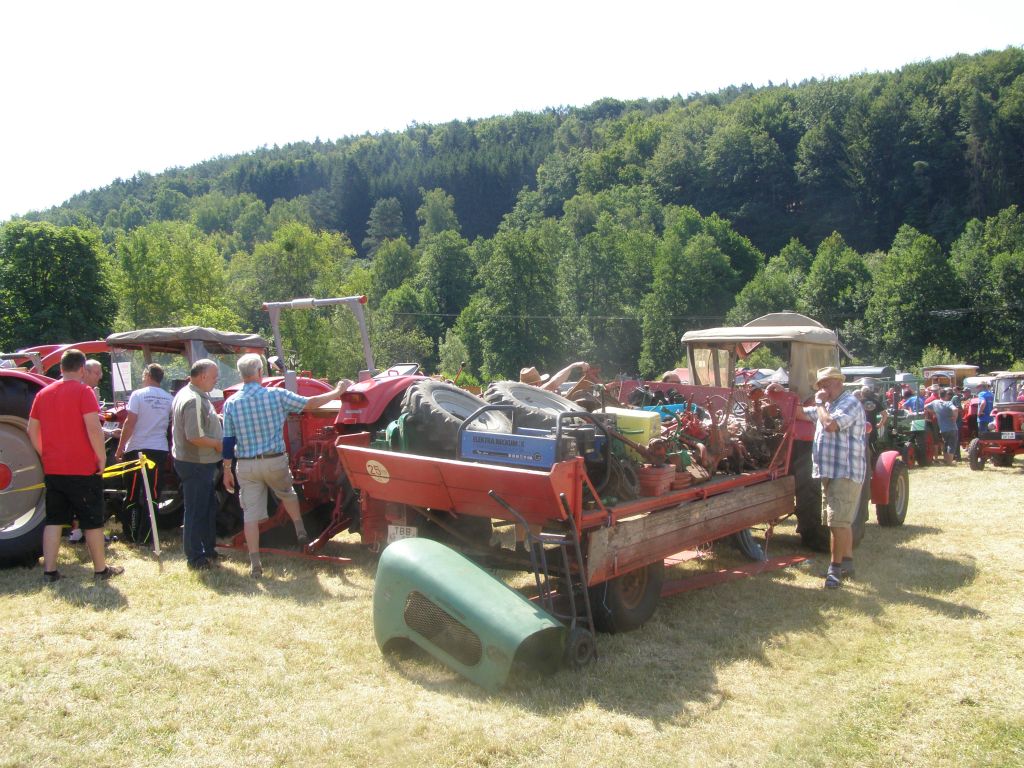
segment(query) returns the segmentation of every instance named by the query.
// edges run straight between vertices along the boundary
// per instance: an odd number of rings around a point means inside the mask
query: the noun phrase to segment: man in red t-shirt
[[[46,517],[43,535],[44,581],[55,582],[60,578],[56,565],[63,527],[77,517],[93,561],[95,578],[104,580],[123,572],[123,568],[105,564],[102,472],[105,466],[104,439],[98,416],[98,402],[92,389],[83,382],[85,355],[75,348],[63,352],[60,365],[62,378],[44,388],[36,395],[31,408],[28,429],[30,440],[42,459],[46,492]]]

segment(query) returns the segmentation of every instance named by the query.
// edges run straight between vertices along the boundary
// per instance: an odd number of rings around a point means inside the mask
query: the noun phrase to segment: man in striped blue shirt
[[[233,492],[236,478],[243,512],[244,530],[251,563],[251,575],[256,579],[262,577],[262,567],[259,551],[259,522],[267,518],[268,488],[284,506],[295,527],[299,546],[304,547],[310,542],[301,517],[298,498],[295,492],[283,435],[283,429],[289,414],[315,409],[339,397],[353,382],[341,379],[332,391],[308,398],[283,388],[262,386],[263,362],[260,355],[251,353],[240,357],[236,366],[243,380],[243,389],[226,401],[223,409],[224,425],[224,481],[226,490]],[[237,458],[236,471],[232,474],[231,457]]]
[[[813,477],[821,479],[826,509],[826,520],[831,536],[831,563],[825,578],[825,588],[839,588],[843,576],[853,577],[853,543],[852,526],[858,511],[862,487],[867,470],[865,415],[861,402],[848,390],[843,388],[844,376],[837,367],[826,367],[817,371],[815,405],[797,411],[797,418],[815,422],[815,433],[812,449]]]

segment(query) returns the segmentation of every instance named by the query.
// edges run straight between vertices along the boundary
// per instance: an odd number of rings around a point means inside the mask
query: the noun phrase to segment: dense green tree
[[[415,277],[418,267],[417,256],[404,237],[396,240],[386,241],[381,244],[376,253],[369,268],[370,282],[367,293],[371,306],[379,306],[385,295]]]
[[[447,193],[443,189],[437,188],[430,190],[421,189],[422,204],[417,209],[417,217],[420,222],[419,237],[419,242],[423,243],[433,235],[447,231],[453,231],[458,234],[461,230],[455,211],[455,200],[453,196]]]
[[[498,378],[516,373],[525,365],[547,367],[554,357],[552,351],[558,349],[558,338],[555,295],[555,273],[556,255],[546,250],[544,232],[539,229],[526,232],[503,232],[496,235],[493,254],[481,270],[481,301],[477,306],[477,330],[481,348],[481,372],[485,378]]]
[[[116,305],[109,279],[109,263],[97,230],[15,220],[0,228],[0,332],[0,349],[17,349],[38,344],[82,341],[105,337],[112,328]]]
[[[208,238],[193,224],[180,221],[152,223],[119,236],[114,245],[114,277],[120,304],[116,326],[122,330],[152,327],[196,324],[216,326],[224,330],[239,330],[241,325],[240,319],[228,306],[225,296],[225,272],[224,261]]]
[[[391,365],[413,362],[419,363],[427,370],[432,370],[436,364],[434,342],[429,332],[423,330],[423,317],[433,318],[437,310],[430,295],[415,290],[408,282],[387,293],[374,315],[371,331],[371,338],[378,366],[382,369]]]
[[[257,245],[253,253],[241,253],[232,259],[229,269],[231,295],[238,312],[244,316],[249,327],[268,329],[268,318],[260,309],[263,302],[288,300],[304,297],[324,298],[342,296],[346,277],[351,267],[355,252],[347,238],[332,233],[316,233],[300,223],[288,223],[277,230],[271,240]],[[345,323],[338,318],[351,311],[343,307],[312,310],[287,310],[281,313],[281,332],[285,343],[302,367],[318,375],[352,375],[356,372],[346,367],[361,356],[352,351],[361,345],[359,338],[330,332]]]
[[[367,233],[362,242],[362,248],[366,257],[372,257],[379,246],[386,240],[393,240],[404,237],[406,233],[402,209],[400,201],[394,197],[389,197],[377,201],[371,210],[367,226]]]
[[[905,225],[899,231],[886,257],[872,276],[873,290],[865,312],[865,326],[871,329],[872,347],[882,363],[905,367],[917,361],[923,348],[931,344],[948,344],[950,323],[942,313],[953,305],[957,292],[954,277],[939,244],[933,239]]]
[[[834,233],[819,244],[813,263],[800,289],[801,309],[827,327],[841,330],[847,322],[862,317],[866,307],[871,285],[871,278],[862,256],[847,245],[839,233]]]
[[[737,274],[711,235],[701,233],[687,239],[680,238],[677,231],[669,230],[659,248],[654,265],[654,282],[651,291],[642,302],[643,326],[643,343],[639,366],[642,374],[652,376],[679,363],[684,358],[680,340],[686,330],[713,325],[721,321],[733,300],[731,289]]]
[[[429,238],[423,247],[419,263],[418,284],[430,297],[439,314],[438,321],[438,336],[453,325],[462,309],[466,306],[472,291],[475,274],[474,264],[469,252],[469,244],[454,231],[448,230]]]
[[[959,339],[956,348],[979,364],[1000,368],[1011,360],[1024,356],[1021,352],[1024,341],[1024,306],[1021,276],[1024,272],[1024,215],[1015,205],[982,222],[977,220],[969,222],[962,235],[951,248],[950,266],[956,278],[960,298],[954,331]]]

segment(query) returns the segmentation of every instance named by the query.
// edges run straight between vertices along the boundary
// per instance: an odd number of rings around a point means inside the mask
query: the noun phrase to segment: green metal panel
[[[448,666],[484,688],[494,690],[507,682],[511,673],[520,667],[546,673],[555,672],[561,661],[566,629],[558,620],[460,554],[431,539],[413,538],[394,542],[385,549],[379,562],[374,591],[374,631],[379,648],[386,651],[403,639],[414,643]]]

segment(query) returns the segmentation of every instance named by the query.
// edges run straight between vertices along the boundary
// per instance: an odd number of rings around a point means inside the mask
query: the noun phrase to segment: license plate
[[[419,534],[416,526],[410,526],[388,525],[388,534],[387,541],[390,543],[403,539],[416,537]]]
[[[1016,433],[1012,432],[1004,432],[1000,434],[1000,439],[1005,440],[1012,440],[1016,439]]]

